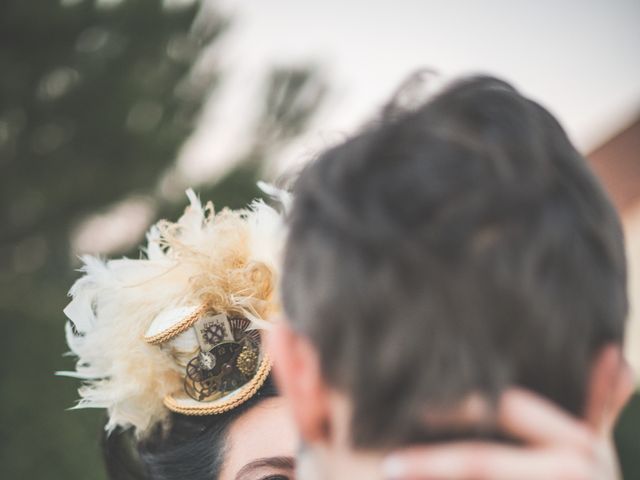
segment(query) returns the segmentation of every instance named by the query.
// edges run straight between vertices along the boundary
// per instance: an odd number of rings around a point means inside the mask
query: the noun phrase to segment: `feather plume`
[[[77,356],[76,370],[59,374],[81,379],[85,382],[79,390],[80,399],[75,408],[107,408],[109,418],[106,428],[110,432],[116,427],[133,427],[140,436],[152,425],[165,420],[168,412],[163,403],[164,397],[182,387],[184,371],[167,351],[144,341],[143,337],[151,322],[162,312],[180,307],[207,304],[218,311],[243,314],[252,321],[252,328],[269,328],[271,316],[279,309],[277,287],[281,251],[285,236],[283,218],[276,210],[260,201],[254,202],[248,209],[233,211],[224,209],[216,214],[211,203],[203,205],[192,190],[187,190],[190,204],[177,222],[163,220],[151,227],[147,235],[146,258],[138,260],[129,259],[105,260],[83,255],[82,275],[70,289],[71,301],[64,311],[70,321],[66,327],[67,341],[72,353]]]

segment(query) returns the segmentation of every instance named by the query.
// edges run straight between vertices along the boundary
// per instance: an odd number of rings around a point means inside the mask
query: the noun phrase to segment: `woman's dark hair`
[[[225,454],[227,433],[233,422],[243,414],[264,399],[276,396],[277,392],[269,377],[256,395],[240,406],[224,414],[205,416],[188,416],[171,413],[169,427],[165,430],[159,425],[142,440],[136,441],[131,429],[114,431],[103,436],[103,454],[109,478],[113,480],[214,480],[218,478]]]

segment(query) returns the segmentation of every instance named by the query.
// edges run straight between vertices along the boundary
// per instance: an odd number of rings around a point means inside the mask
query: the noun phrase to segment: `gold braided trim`
[[[242,387],[238,393],[228,400],[209,405],[202,401],[202,406],[194,407],[187,407],[179,404],[175,398],[171,395],[167,395],[164,399],[165,406],[171,411],[185,415],[194,416],[212,415],[219,414],[229,411],[237,407],[253,397],[262,386],[266,380],[271,370],[271,363],[265,355],[260,366],[254,377],[246,384]]]
[[[182,333],[195,324],[202,315],[206,313],[210,308],[206,305],[202,305],[190,315],[170,328],[153,336],[147,337],[145,335],[144,340],[148,343],[154,345],[158,345],[166,342],[170,340],[174,337]]]

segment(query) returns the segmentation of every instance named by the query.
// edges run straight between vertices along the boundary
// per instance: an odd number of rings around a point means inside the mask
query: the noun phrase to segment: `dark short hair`
[[[482,76],[459,80],[421,106],[400,112],[393,108],[352,137],[325,152],[302,172],[295,184],[282,286],[285,311],[292,325],[310,338],[318,349],[326,381],[347,393],[354,401],[353,435],[356,446],[394,445],[428,433],[415,431],[424,409],[451,406],[475,391],[494,401],[507,386],[521,386],[543,394],[577,416],[583,412],[588,370],[596,352],[607,342],[622,342],[627,311],[626,276],[622,229],[616,212],[583,158],[571,144],[561,126],[548,111],[499,79]]]

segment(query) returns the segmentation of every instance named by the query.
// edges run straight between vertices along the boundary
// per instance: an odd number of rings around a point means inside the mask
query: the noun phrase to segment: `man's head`
[[[621,227],[615,211],[580,154],[573,147],[559,124],[546,110],[499,79],[476,77],[459,81],[420,107],[401,113],[390,113],[324,154],[302,172],[295,186],[282,284],[284,308],[291,329],[275,341],[276,367],[280,362],[283,393],[291,395],[304,433],[312,437],[332,415],[324,411],[320,389],[340,392],[350,400],[350,436],[357,447],[393,446],[444,434],[423,427],[425,411],[445,412],[475,394],[490,403],[508,386],[520,386],[539,392],[576,415],[587,415],[594,365],[606,348],[621,345],[627,311],[625,260]],[[609,361],[598,375],[607,378],[619,366]]]

